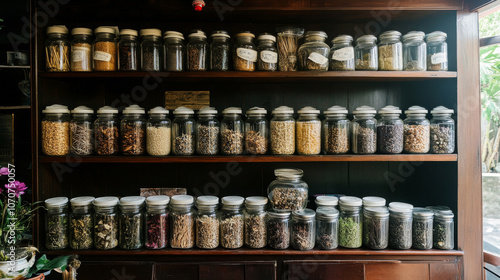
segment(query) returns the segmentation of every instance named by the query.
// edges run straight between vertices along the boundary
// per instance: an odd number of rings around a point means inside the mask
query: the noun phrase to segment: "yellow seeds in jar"
[[[147,142],[147,151],[149,155],[153,155],[157,156],[162,155],[166,155],[170,154],[171,148],[171,127],[147,127],[147,137],[146,135]]]
[[[295,122],[291,121],[272,121],[270,126],[271,130],[271,148],[273,154],[284,155],[289,155],[295,153]]]
[[[52,156],[57,156],[68,155],[70,148],[70,135],[69,122],[42,121],[42,150],[44,154]]]
[[[307,122],[297,122],[297,150],[299,154],[306,155],[312,155],[319,154],[321,150],[321,126],[320,122],[315,122],[311,123]]]

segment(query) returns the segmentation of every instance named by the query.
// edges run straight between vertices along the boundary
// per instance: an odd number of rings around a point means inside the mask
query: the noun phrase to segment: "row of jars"
[[[377,46],[377,37],[370,35],[359,36],[353,48],[353,37],[349,35],[341,35],[333,38],[331,49],[325,41],[328,37],[324,31],[309,31],[305,33],[304,43],[299,48],[298,43],[303,33],[303,29],[292,29],[278,30],[278,46],[276,36],[268,33],[261,34],[257,38],[258,45],[254,44],[255,34],[248,32],[242,32],[235,35],[236,41],[234,46],[230,46],[230,35],[225,31],[221,30],[211,33],[211,44],[207,43],[207,34],[200,30],[193,30],[188,36],[189,42],[185,46],[183,33],[167,30],[162,37],[161,29],[143,29],[139,31],[130,29],[119,29],[105,26],[96,28],[94,32],[88,28],[75,28],[71,30],[72,40],[68,39],[68,30],[64,25],[48,26],[46,44],[46,67],[47,71],[165,71],[226,71],[232,69],[239,71],[266,71],[327,70],[346,71],[359,70],[416,71],[448,71],[447,34],[438,30],[427,35],[420,31],[412,31],[403,36],[399,31],[387,31],[381,34]]]

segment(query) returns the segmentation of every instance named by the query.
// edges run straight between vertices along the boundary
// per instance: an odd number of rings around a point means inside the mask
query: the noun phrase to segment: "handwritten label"
[[[237,56],[240,57],[240,58],[248,61],[255,62],[257,61],[257,51],[244,48],[238,48],[237,51]]]
[[[85,58],[83,57],[87,57],[90,51],[90,48],[82,47],[72,47],[71,52],[71,61],[74,62],[80,62]]]
[[[93,56],[94,60],[109,62],[111,59],[112,55],[108,53],[100,51],[95,51]]]
[[[309,55],[308,59],[318,64],[323,65],[321,64],[326,64],[328,62],[328,58],[316,52],[314,52]]]
[[[276,52],[270,51],[261,51],[260,56],[261,60],[266,63],[277,63],[278,59],[278,55]]]
[[[348,61],[354,59],[354,49],[351,47],[346,47],[334,51],[332,55],[332,59],[334,60],[341,61]]]
[[[438,53],[436,53],[431,56],[431,63],[433,64],[437,64],[446,63],[447,61],[447,54],[442,52]]]

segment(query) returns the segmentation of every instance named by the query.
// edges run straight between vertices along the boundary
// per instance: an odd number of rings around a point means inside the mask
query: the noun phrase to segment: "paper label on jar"
[[[256,62],[257,60],[257,51],[244,48],[238,48],[237,51],[237,56],[242,59],[253,62]]]
[[[354,49],[351,47],[346,47],[334,51],[332,58],[333,60],[342,61],[348,61],[354,59]]]
[[[261,60],[266,63],[277,63],[278,59],[278,55],[276,52],[270,51],[261,51],[260,56]]]
[[[447,61],[447,57],[446,53],[440,52],[441,53],[436,53],[431,56],[431,63],[433,64],[437,64],[446,63]]]
[[[308,59],[316,63],[321,65],[326,63],[328,62],[328,58],[316,52],[314,52],[309,55]]]
[[[112,55],[108,53],[100,51],[95,51],[94,54],[93,59],[96,60],[108,62],[111,60]]]
[[[83,57],[87,57],[87,56],[90,51],[90,49],[89,48],[81,47],[72,47],[71,52],[71,61],[74,62],[80,62],[85,58]]]

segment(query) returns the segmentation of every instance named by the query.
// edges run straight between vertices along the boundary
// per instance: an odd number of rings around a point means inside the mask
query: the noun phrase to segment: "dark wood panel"
[[[296,279],[335,280],[361,280],[365,279],[364,274],[364,267],[363,263],[343,263],[307,261],[284,261],[284,279]]]
[[[401,9],[402,10],[409,10],[413,9],[420,10],[424,10],[426,9],[435,10],[443,9],[459,10],[463,8],[462,1],[458,0],[454,0],[434,1],[430,0],[412,1],[374,1],[370,0],[354,1],[350,1],[348,2],[340,0],[322,0],[318,1],[313,1],[311,5],[315,7],[336,8],[345,8],[349,7],[351,9],[366,9],[383,10],[388,11]]]
[[[78,279],[83,279],[152,279],[153,264],[150,262],[131,261],[117,262],[103,262],[83,261],[81,266],[78,270]]]
[[[365,280],[385,280],[389,279],[408,280],[429,280],[429,263],[403,263],[399,264],[385,263],[366,263],[365,266]]]
[[[154,270],[153,279],[156,280],[196,280],[200,279],[199,276],[198,264],[192,263],[154,263]]]
[[[458,280],[462,279],[460,273],[456,272],[461,272],[458,263],[452,262],[448,263],[444,262],[435,262],[431,263],[430,264],[430,280]]]

